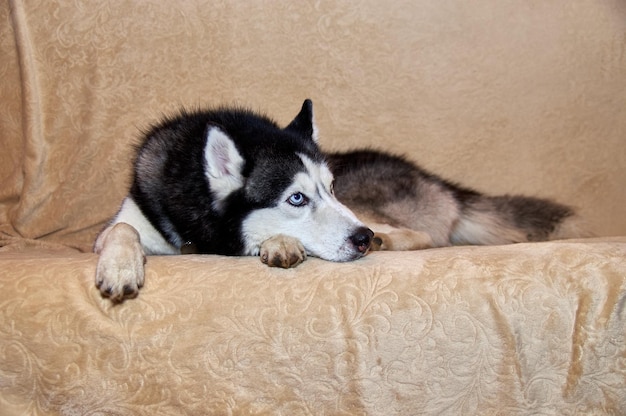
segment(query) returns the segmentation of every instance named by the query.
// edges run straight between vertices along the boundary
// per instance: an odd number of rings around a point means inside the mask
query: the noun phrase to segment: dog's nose
[[[355,232],[350,238],[350,239],[359,252],[364,253],[369,249],[371,242],[374,235],[373,231],[368,228],[364,227],[359,227]]]

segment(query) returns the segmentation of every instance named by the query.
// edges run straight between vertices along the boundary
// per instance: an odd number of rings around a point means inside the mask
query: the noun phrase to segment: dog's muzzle
[[[374,235],[373,231],[366,227],[360,227],[356,229],[355,233],[350,236],[350,240],[359,253],[365,254],[368,250],[370,246],[372,239]]]

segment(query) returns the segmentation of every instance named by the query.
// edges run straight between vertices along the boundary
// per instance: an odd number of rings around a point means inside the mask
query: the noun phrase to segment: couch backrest
[[[522,193],[552,197],[580,208],[599,235],[626,234],[626,4],[622,0],[526,2],[483,0],[327,2],[215,2],[197,1],[85,2],[45,1],[0,1],[0,245],[26,238],[89,249],[94,237],[126,193],[133,144],[147,124],[179,106],[238,103],[265,111],[281,123],[289,122],[305,97],[313,98],[323,146],[333,149],[373,145],[405,154],[447,178],[491,193]]]

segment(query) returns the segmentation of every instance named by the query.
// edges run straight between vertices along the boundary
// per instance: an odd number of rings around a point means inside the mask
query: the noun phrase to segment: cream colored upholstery
[[[4,415],[253,414],[623,414],[626,407],[626,111],[626,4],[620,0],[589,2],[436,1],[302,2],[223,2],[183,1],[85,2],[4,0],[0,4],[0,414]],[[134,143],[149,123],[182,106],[240,104],[264,111],[284,125],[297,113],[304,97],[313,99],[323,147],[333,150],[369,146],[402,153],[440,175],[487,193],[521,193],[551,198],[578,207],[598,239],[491,247],[462,247],[400,253],[374,253],[354,263],[336,264],[311,258],[294,270],[270,270],[256,258],[205,256],[154,257],[147,261],[147,284],[137,299],[114,306],[93,287],[96,258],[90,251],[93,240],[127,192]]]

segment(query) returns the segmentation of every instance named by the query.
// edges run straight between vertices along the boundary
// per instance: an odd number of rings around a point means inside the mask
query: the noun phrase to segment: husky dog
[[[297,117],[283,129],[270,119],[242,108],[229,108],[181,113],[165,120],[148,131],[138,149],[131,188],[118,213],[96,239],[94,251],[100,254],[96,274],[96,285],[103,295],[117,301],[136,296],[144,281],[145,255],[176,254],[191,252],[230,255],[259,255],[262,262],[270,266],[294,267],[310,256],[338,262],[357,260],[371,250],[411,250],[459,244],[500,244],[551,239],[571,236],[566,223],[575,216],[570,208],[546,200],[522,197],[488,197],[450,183],[424,171],[404,158],[371,150],[325,154],[318,147],[318,134],[311,101],[306,99]]]

